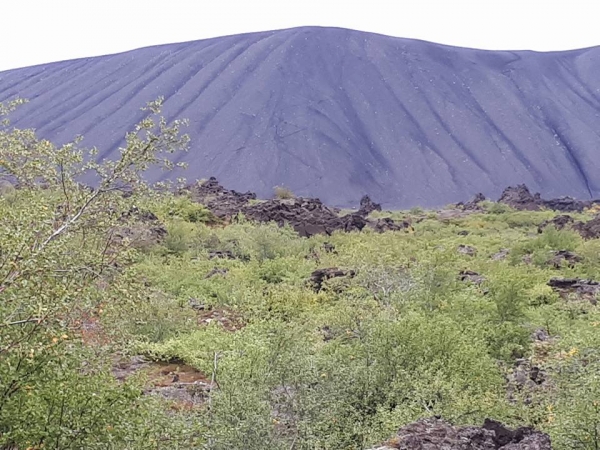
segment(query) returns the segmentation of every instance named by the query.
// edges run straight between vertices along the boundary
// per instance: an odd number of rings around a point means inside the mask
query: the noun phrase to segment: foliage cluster
[[[118,161],[95,161],[96,151],[80,149],[78,140],[59,147],[36,137],[34,131],[13,129],[5,119],[0,130],[0,172],[6,184],[16,185],[19,189],[3,190],[0,202],[0,448],[146,448],[168,444],[176,449],[180,436],[186,436],[185,422],[168,418],[154,400],[142,396],[140,381],[133,380],[119,385],[110,372],[112,358],[120,351],[126,351],[129,340],[116,323],[103,317],[116,317],[136,311],[137,320],[143,320],[144,303],[148,295],[123,269],[135,262],[136,252],[120,232],[128,226],[128,212],[154,194],[140,175],[150,167],[174,167],[166,156],[174,151],[185,148],[188,139],[179,132],[182,122],[169,123],[159,115],[160,105],[159,101],[148,104],[146,117],[126,137],[126,144]],[[83,178],[93,178],[97,186],[91,190],[78,182]],[[8,114],[20,101],[0,107],[0,113]]]

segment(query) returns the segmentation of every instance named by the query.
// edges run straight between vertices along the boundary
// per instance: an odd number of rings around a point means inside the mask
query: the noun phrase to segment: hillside
[[[190,119],[191,151],[183,158],[191,164],[185,176],[192,179],[213,176],[234,189],[256,191],[260,197],[270,196],[275,185],[284,184],[301,196],[317,196],[332,206],[354,206],[365,192],[389,208],[440,205],[466,199],[478,191],[496,199],[505,186],[524,183],[548,197],[570,195],[582,198],[600,197],[600,159],[596,156],[600,143],[600,48],[554,53],[479,51],[341,29],[309,27],[226,37],[146,48],[113,55],[62,62],[0,72],[0,101],[20,96],[31,100],[11,118],[15,127],[35,127],[41,136],[60,143],[82,133],[86,145],[100,148],[100,157],[114,157],[126,131],[143,116],[139,107],[160,95],[166,96],[165,115]],[[157,179],[165,175],[155,172],[150,178]]]

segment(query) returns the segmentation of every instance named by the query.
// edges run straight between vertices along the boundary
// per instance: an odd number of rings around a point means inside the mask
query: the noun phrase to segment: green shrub
[[[533,255],[533,262],[539,266],[545,266],[551,255],[551,251],[567,250],[571,251],[575,250],[582,241],[580,236],[570,230],[558,230],[553,227],[546,227],[540,235],[523,241],[515,246],[511,251],[510,257],[513,264],[520,264],[524,255]]]
[[[179,135],[180,122],[169,123],[159,117],[160,101],[149,103],[147,116],[128,136],[119,161],[94,162],[95,152],[79,149],[76,142],[57,147],[36,137],[34,131],[11,128],[3,121],[0,126],[0,172],[16,179],[21,187],[13,202],[0,201],[0,393],[0,448],[53,448],[76,449],[124,448],[141,449],[160,441],[172,431],[186,436],[184,446],[195,442],[180,428],[168,425],[164,406],[141,396],[140,386],[133,383],[119,384],[110,373],[110,362],[116,350],[124,351],[126,346],[113,322],[102,320],[104,311],[131,307],[145,299],[139,284],[126,276],[123,269],[134,263],[139,256],[124,240],[115,238],[115,230],[122,226],[122,219],[149,191],[140,173],[149,166],[172,166],[163,156],[185,146],[188,138]],[[76,181],[84,174],[96,176],[98,183],[94,191],[83,187]],[[0,116],[14,107],[0,104]],[[127,197],[118,192],[124,184],[130,188]],[[171,448],[178,448],[180,443],[172,442]]]
[[[0,179],[0,198],[9,199],[10,199],[16,194],[16,190],[13,185],[9,181]]]
[[[274,192],[275,198],[282,200],[295,198],[295,194],[288,188],[284,186],[277,186],[274,188]]]
[[[187,197],[175,197],[165,205],[166,215],[173,218],[177,218],[190,223],[203,223],[208,224],[216,222],[217,220],[213,214],[203,205],[194,202]]]
[[[278,258],[274,259],[264,259],[257,271],[259,278],[271,284],[277,284],[285,282],[292,283],[300,283],[308,278],[312,268],[305,262],[300,262],[295,258]]]
[[[530,330],[525,327],[526,320],[525,307],[527,303],[523,285],[521,280],[504,277],[489,284],[491,298],[496,308],[491,319],[492,326],[489,331],[488,338],[490,354],[497,358],[508,360],[524,356],[528,349]]]
[[[485,201],[480,203],[480,204],[485,210],[491,214],[504,214],[513,210],[510,206],[503,203],[487,201]]]
[[[288,227],[280,227],[273,223],[263,224],[239,223],[227,227],[219,231],[216,235],[221,243],[229,245],[236,256],[242,259],[263,261],[280,257],[295,256],[308,253],[308,249],[310,245],[309,241],[305,239],[300,239],[295,231]]]
[[[529,228],[534,229],[544,220],[549,217],[547,214],[541,213],[525,211],[518,211],[509,213],[504,216],[506,222],[510,228]]]
[[[193,238],[193,231],[183,220],[175,220],[168,225],[167,230],[167,234],[164,240],[164,247],[168,253],[180,256],[189,249]]]

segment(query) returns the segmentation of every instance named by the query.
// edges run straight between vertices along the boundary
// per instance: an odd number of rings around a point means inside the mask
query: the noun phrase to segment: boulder
[[[596,202],[592,201],[586,201],[578,200],[568,196],[564,196],[553,199],[547,200],[543,200],[543,206],[549,209],[564,212],[581,212],[585,209],[590,207]]]
[[[525,184],[520,184],[515,187],[511,186],[507,187],[497,202],[506,204],[517,210],[526,210],[535,211],[540,209],[542,202],[540,194],[533,195]]]
[[[549,226],[554,226],[557,230],[561,230],[565,228],[569,225],[574,224],[574,219],[569,215],[558,215],[551,219],[547,220],[543,222],[538,225],[538,233],[542,233],[545,228]]]
[[[578,263],[582,261],[581,257],[573,252],[566,250],[562,250],[558,251],[554,251],[552,258],[547,262],[556,269],[560,269],[564,265],[572,268]]]
[[[600,214],[592,219],[586,222],[577,222],[572,225],[572,228],[576,231],[585,239],[596,239],[600,237]]]
[[[547,284],[557,292],[564,298],[574,295],[579,299],[586,300],[596,306],[597,302],[596,296],[600,290],[600,283],[596,281],[576,278],[551,278]]]
[[[381,205],[373,202],[368,195],[364,195],[360,201],[360,208],[358,214],[362,215],[363,217],[367,217],[371,212],[376,211],[382,211]]]
[[[0,197],[6,197],[14,193],[15,192],[15,188],[13,184],[9,181],[5,179],[0,179]]]
[[[458,246],[457,251],[462,254],[464,254],[470,256],[475,256],[477,253],[477,249],[471,246],[461,244],[461,245]]]
[[[456,427],[439,418],[423,419],[400,428],[395,436],[384,445],[373,450],[391,450],[395,449],[402,450],[551,450],[551,442],[548,435],[527,427],[523,427],[513,430],[494,420],[486,419],[482,427],[469,426],[465,427]]]
[[[459,272],[459,280],[465,282],[470,282],[474,284],[479,285],[485,281],[486,279],[478,273],[470,270],[464,270]]]
[[[231,251],[227,250],[212,250],[214,251],[209,251],[209,259],[227,259],[232,260],[237,258],[235,256]]]
[[[217,275],[224,276],[228,273],[228,269],[226,268],[221,268],[215,267],[209,272],[208,272],[204,278],[207,279],[211,278]]]
[[[500,261],[506,259],[510,251],[509,249],[503,248],[496,253],[491,256],[491,259],[495,261]]]
[[[315,292],[319,292],[322,288],[324,282],[330,279],[340,277],[346,277],[353,278],[356,274],[356,272],[352,270],[343,270],[336,267],[330,267],[332,268],[327,268],[315,270],[311,275],[309,282]]]
[[[482,211],[483,209],[480,203],[486,200],[486,198],[483,193],[478,193],[469,201],[465,203],[460,202],[455,205],[456,208],[468,211]]]
[[[337,252],[335,247],[333,244],[326,242],[324,244],[323,242],[322,249],[327,253],[332,253],[337,254]]]

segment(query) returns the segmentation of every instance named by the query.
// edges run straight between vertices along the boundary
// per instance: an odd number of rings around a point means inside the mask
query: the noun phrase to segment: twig
[[[61,161],[59,165],[60,171],[60,179],[63,192],[66,200],[67,206],[67,215],[70,211],[70,198],[67,192],[65,177],[64,168],[63,162]]]
[[[117,186],[112,187],[100,189],[96,190],[80,208],[76,214],[69,219],[49,236],[42,244],[38,250],[40,252],[52,241],[58,237],[62,234],[83,215],[89,206],[100,196],[109,192],[121,189]]]
[[[49,243],[58,237],[63,233],[75,222],[80,218],[87,209],[93,202],[103,191],[98,190],[93,194],[79,210],[76,214],[56,230],[44,241],[40,247],[40,251],[44,249]]]
[[[217,379],[218,363],[219,353],[214,351],[213,369],[211,379],[210,389],[208,393],[208,400],[209,422],[211,425],[213,416],[212,403],[212,391],[216,383],[218,387]],[[208,448],[213,448],[213,442],[212,437],[208,437]]]
[[[4,327],[8,326],[24,324],[29,323],[34,323],[38,324],[43,320],[40,318],[32,318],[28,319],[22,320],[0,324],[0,327]]]
[[[294,438],[290,447],[290,450],[294,450],[294,448],[295,448],[298,437],[297,433],[294,437]]]
[[[216,379],[217,375],[218,367],[218,361],[220,354],[217,352],[215,352],[214,355],[213,370],[211,378],[211,392],[213,387],[216,384],[218,388],[218,383]],[[209,396],[209,407],[211,404],[211,396]]]

